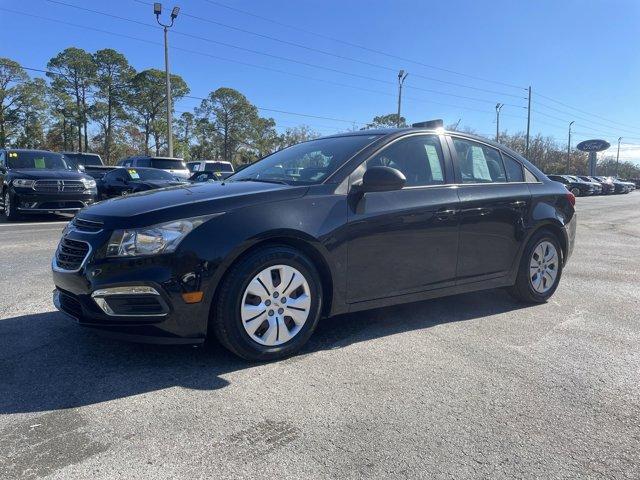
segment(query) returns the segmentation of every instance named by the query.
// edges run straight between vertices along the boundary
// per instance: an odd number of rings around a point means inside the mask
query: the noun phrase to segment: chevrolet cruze
[[[238,172],[225,181],[167,188],[104,201],[82,210],[66,228],[52,260],[55,305],[82,325],[126,339],[164,343],[200,343],[212,335],[231,351],[249,360],[274,360],[294,353],[308,341],[321,317],[478,290],[503,287],[523,302],[543,302],[553,295],[573,247],[576,222],[573,195],[517,153],[485,139],[439,129],[409,128],[353,132],[309,141],[281,150]]]

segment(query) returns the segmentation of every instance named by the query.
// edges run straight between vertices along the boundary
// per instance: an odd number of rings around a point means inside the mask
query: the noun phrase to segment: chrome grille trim
[[[43,180],[36,180],[33,186],[33,190],[37,192],[48,193],[77,193],[85,191],[85,187],[83,182],[78,180],[62,180],[47,179]]]
[[[66,237],[62,237],[57,248],[52,261],[52,268],[54,271],[70,273],[71,272],[78,272],[83,267],[90,255],[92,250],[90,244],[84,241],[69,239]],[[78,244],[83,244],[83,246],[77,245]]]

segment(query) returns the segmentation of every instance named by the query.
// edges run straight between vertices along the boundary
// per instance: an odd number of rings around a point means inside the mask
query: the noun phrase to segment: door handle
[[[525,206],[526,205],[526,201],[515,201],[508,204],[512,207],[517,208],[521,208]]]
[[[446,220],[457,214],[458,211],[454,209],[443,209],[445,210],[441,210],[436,213],[436,218],[439,220]]]

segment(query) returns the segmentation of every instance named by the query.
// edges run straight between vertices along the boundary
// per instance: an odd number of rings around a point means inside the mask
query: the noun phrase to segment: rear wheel
[[[298,250],[284,246],[274,246],[257,250],[233,266],[221,285],[209,327],[223,346],[245,359],[266,361],[286,357],[300,350],[312,334],[319,320],[322,302],[322,290],[320,278],[312,262]]]
[[[509,289],[510,294],[517,299],[529,303],[544,303],[551,297],[557,288],[562,274],[562,251],[556,237],[551,233],[545,230],[534,234],[525,249],[520,264],[515,285]]]
[[[10,221],[18,219],[19,215],[17,209],[16,201],[16,197],[7,189],[4,194],[4,215],[6,219]]]

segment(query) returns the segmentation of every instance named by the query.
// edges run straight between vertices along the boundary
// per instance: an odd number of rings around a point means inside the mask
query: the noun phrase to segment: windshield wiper
[[[285,185],[290,185],[290,184],[282,180],[272,179],[265,179],[252,177],[249,177],[240,179],[236,180],[232,180],[237,182],[250,181],[268,183],[273,183]]]

